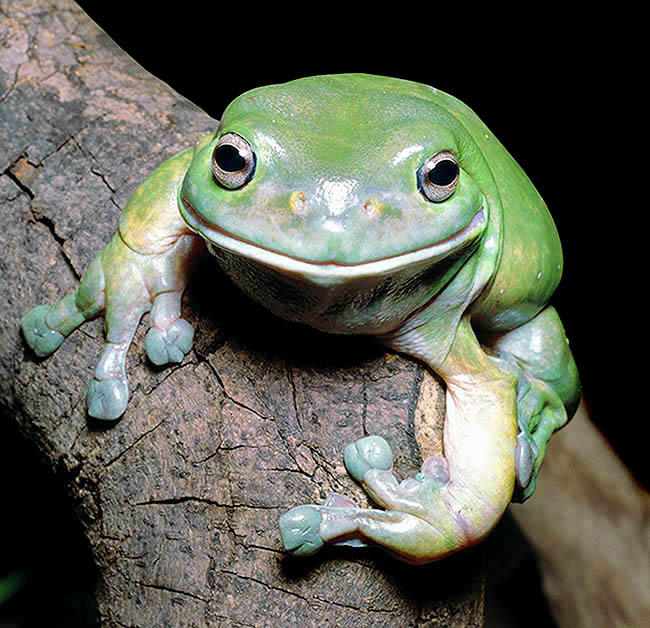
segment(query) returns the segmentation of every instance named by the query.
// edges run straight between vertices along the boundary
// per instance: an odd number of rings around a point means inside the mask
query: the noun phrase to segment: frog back
[[[471,309],[473,323],[488,331],[504,331],[518,326],[534,317],[547,303],[558,284],[562,273],[562,251],[556,227],[545,203],[525,173],[503,146],[471,109],[453,97],[437,91],[434,98],[444,101],[444,105],[458,120],[473,140],[475,148],[483,157],[484,171],[489,171],[489,178],[483,174],[481,183],[490,206],[490,219],[495,237],[498,241],[499,253],[495,271],[479,297],[474,302]]]

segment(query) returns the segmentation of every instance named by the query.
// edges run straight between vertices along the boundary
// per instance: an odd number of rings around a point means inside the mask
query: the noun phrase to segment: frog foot
[[[532,484],[530,483],[535,481],[534,475],[535,463],[538,457],[539,453],[537,446],[531,435],[524,431],[520,431],[517,437],[516,445],[515,464],[517,489],[523,491]],[[534,484],[531,488],[534,490]]]
[[[107,379],[99,380],[95,378],[91,382],[88,389],[87,398],[88,414],[94,418],[105,421],[113,421],[119,418],[125,412],[129,397],[129,393],[128,384],[125,377],[112,377]]]
[[[541,467],[548,443],[553,433],[567,421],[567,412],[559,396],[549,387],[542,382],[528,376],[525,386],[521,386],[522,393],[518,400],[518,418],[519,432],[517,438],[515,461],[516,483],[513,501],[522,502],[528,499],[533,493],[535,489],[537,476]]]
[[[354,501],[340,494],[331,493],[322,505],[302,505],[293,508],[280,517],[279,523],[282,540],[286,551],[297,556],[310,556],[320,550],[328,539],[323,537],[321,533],[321,528],[324,518],[329,520],[341,512],[355,512],[360,509]],[[332,543],[336,545],[365,546],[366,544],[355,538],[344,538]],[[329,530],[328,537],[334,536]]]
[[[358,507],[351,499],[333,493],[322,505],[301,505],[290,510],[280,518],[280,529],[285,549],[294,555],[310,556],[326,544],[366,547],[372,544],[380,545],[401,559],[417,564],[437,559],[470,543],[467,537],[468,524],[460,520],[448,503],[455,504],[454,500],[447,500],[445,487],[451,486],[447,459],[440,457],[427,458],[417,476],[399,482],[393,473],[393,456],[389,445],[382,437],[368,436],[346,447],[344,457],[347,469],[377,505],[384,509]],[[463,500],[463,493],[456,496]]]
[[[312,505],[302,505],[293,508],[280,517],[279,524],[282,540],[285,550],[294,555],[306,557],[314,554],[323,547],[324,541],[319,532],[322,519],[318,506]]]
[[[322,505],[311,504],[294,507],[280,517],[279,523],[284,549],[295,556],[309,556],[315,554],[327,542],[337,545],[346,545],[358,547],[366,546],[355,529],[350,529],[350,521],[354,520],[358,513],[365,512],[354,501],[340,494],[331,493]],[[391,448],[383,438],[378,436],[368,436],[349,444],[344,451],[344,462],[349,474],[360,483],[368,473],[374,471],[392,473],[393,459]]]
[[[27,343],[38,357],[44,357],[50,355],[60,346],[64,339],[63,334],[49,327],[46,322],[46,318],[52,308],[47,305],[42,305],[33,308],[22,317],[21,321],[21,325],[24,337]]]
[[[392,451],[386,440],[379,436],[373,435],[358,440],[346,446],[344,453],[344,462],[349,474],[357,481],[362,482],[366,472],[372,469],[377,469],[387,471],[392,470],[393,460]]]
[[[150,361],[156,365],[164,365],[170,363],[180,363],[191,348],[194,335],[194,329],[185,319],[178,319],[165,329],[161,329],[156,327],[151,327],[146,335],[145,344],[146,353]]]

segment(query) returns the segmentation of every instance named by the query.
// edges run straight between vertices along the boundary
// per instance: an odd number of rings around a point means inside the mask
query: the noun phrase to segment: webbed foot
[[[62,344],[64,337],[60,332],[50,328],[46,322],[46,318],[52,308],[47,305],[41,305],[33,308],[22,317],[21,322],[21,326],[25,340],[30,347],[38,357],[44,357],[50,355]]]
[[[524,502],[534,493],[537,477],[543,461],[549,441],[554,432],[566,422],[567,414],[563,403],[547,384],[524,374],[520,377],[518,401],[518,418],[519,432],[517,436],[515,459],[516,484],[513,498],[514,502]]]
[[[164,330],[156,327],[151,327],[147,333],[145,341],[145,346],[147,355],[151,362],[156,365],[164,365],[170,363],[180,363],[191,348],[194,335],[194,329],[185,319],[177,319]]]
[[[515,459],[515,464],[517,488],[523,491],[533,483],[532,489],[534,489],[534,480],[533,475],[535,468],[535,463],[539,454],[538,448],[530,434],[524,431],[520,431],[517,437]]]

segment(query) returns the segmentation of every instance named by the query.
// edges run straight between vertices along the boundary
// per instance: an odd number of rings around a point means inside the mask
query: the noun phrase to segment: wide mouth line
[[[209,223],[199,215],[188,200],[179,193],[179,198],[186,213],[185,217],[189,227],[209,241],[212,245],[257,261],[277,269],[326,275],[351,276],[370,274],[364,271],[373,271],[384,272],[413,264],[418,262],[444,257],[458,248],[474,240],[483,229],[485,222],[485,208],[482,206],[465,227],[440,241],[407,252],[357,263],[347,264],[335,261],[319,262],[307,260],[269,249],[241,238]],[[478,232],[475,236],[469,237],[474,231]]]

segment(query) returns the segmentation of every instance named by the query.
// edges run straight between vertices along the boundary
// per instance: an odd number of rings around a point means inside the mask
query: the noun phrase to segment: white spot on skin
[[[412,155],[422,150],[424,148],[420,145],[413,145],[403,149],[393,158],[392,163],[393,165],[397,165]]]
[[[265,145],[269,148],[275,153],[279,155],[284,156],[286,153],[285,149],[273,138],[268,135],[263,135],[258,141],[260,145]]]
[[[541,279],[542,275],[542,271],[539,271],[536,278],[537,278],[537,280]]]
[[[496,239],[492,236],[487,240],[485,244],[485,248],[490,251],[495,250],[496,246]]]
[[[340,180],[336,181],[326,181],[321,184],[322,196],[328,208],[330,215],[337,216],[344,212],[346,208],[352,204],[353,200],[353,191],[356,186],[356,182],[351,180]]]
[[[345,231],[344,225],[339,221],[327,219],[323,224],[323,228],[328,231],[335,233],[341,233]]]

